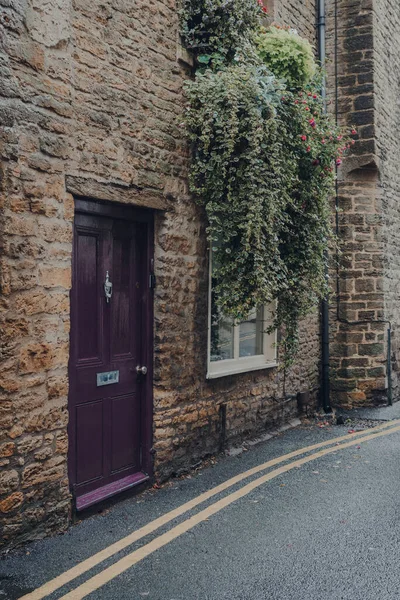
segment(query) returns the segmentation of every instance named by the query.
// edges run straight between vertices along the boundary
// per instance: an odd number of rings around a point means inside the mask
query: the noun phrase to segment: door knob
[[[148,370],[146,366],[137,366],[136,369],[136,373],[139,375],[146,375]]]

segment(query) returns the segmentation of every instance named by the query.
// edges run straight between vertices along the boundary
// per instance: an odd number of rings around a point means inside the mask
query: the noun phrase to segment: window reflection
[[[210,359],[212,362],[230,359],[234,358],[234,328],[232,322],[221,315],[216,303],[216,294],[212,289],[211,316],[211,346]]]
[[[263,354],[263,308],[253,309],[246,320],[241,323],[239,327],[239,357],[245,357]]]

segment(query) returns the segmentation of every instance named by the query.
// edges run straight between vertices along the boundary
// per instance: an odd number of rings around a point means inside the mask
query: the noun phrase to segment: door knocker
[[[104,284],[104,290],[105,294],[106,302],[109,303],[112,296],[112,289],[113,285],[111,281],[109,279],[109,273],[107,270],[106,274],[106,278]]]

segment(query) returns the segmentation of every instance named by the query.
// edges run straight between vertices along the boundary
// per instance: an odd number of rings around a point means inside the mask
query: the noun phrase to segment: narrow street
[[[358,418],[341,426],[304,425],[286,431],[235,456],[217,457],[216,462],[186,478],[176,479],[162,487],[122,501],[72,527],[67,534],[30,544],[0,560],[0,597],[8,600],[73,599],[89,598],[93,600],[316,600],[399,599],[400,581],[398,576],[400,521],[400,421],[394,418],[400,412],[396,407],[363,413],[375,421]]]

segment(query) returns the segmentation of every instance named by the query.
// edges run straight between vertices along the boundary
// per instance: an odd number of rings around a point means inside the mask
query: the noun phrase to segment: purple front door
[[[84,201],[77,201],[74,230],[73,278],[71,297],[71,332],[69,408],[70,412],[69,433],[70,437],[69,470],[77,508],[81,509],[147,479],[149,468],[149,403],[151,382],[150,327],[151,302],[149,284],[151,237],[151,220],[146,213]]]

